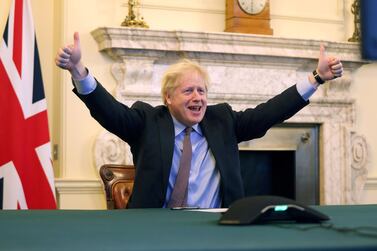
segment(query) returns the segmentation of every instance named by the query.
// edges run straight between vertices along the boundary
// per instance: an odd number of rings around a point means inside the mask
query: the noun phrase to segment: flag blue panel
[[[362,55],[364,59],[377,60],[377,0],[361,0],[360,5],[361,30],[362,50]]]
[[[8,17],[4,31],[3,36],[4,41],[7,46],[8,44],[8,29],[9,21],[9,17]]]
[[[3,178],[0,178],[0,209],[4,208],[3,207],[3,191],[4,193],[3,188]]]
[[[32,102],[34,103],[39,101],[45,98],[43,83],[42,76],[41,68],[40,64],[40,60],[38,56],[35,56],[34,59],[34,65],[33,84],[33,98]],[[37,40],[35,39],[34,55],[39,55],[37,43]]]

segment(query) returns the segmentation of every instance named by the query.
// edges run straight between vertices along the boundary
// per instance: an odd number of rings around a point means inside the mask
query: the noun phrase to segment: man
[[[56,65],[70,72],[75,86],[74,91],[89,109],[91,114],[102,126],[122,139],[130,145],[136,172],[133,193],[128,204],[129,208],[191,206],[205,208],[228,207],[232,202],[244,196],[238,152],[238,143],[263,136],[270,127],[289,118],[309,103],[308,99],[322,82],[342,76],[343,68],[338,58],[326,56],[324,46],[320,47],[320,54],[316,70],[308,75],[308,79],[289,88],[267,102],[241,112],[234,112],[227,103],[207,106],[208,74],[200,65],[188,60],[183,60],[169,67],[162,80],[162,94],[164,105],[153,107],[139,100],[130,107],[124,105],[114,99],[88,71],[82,63],[79,35],[74,33],[74,44],[61,48],[56,57]]]

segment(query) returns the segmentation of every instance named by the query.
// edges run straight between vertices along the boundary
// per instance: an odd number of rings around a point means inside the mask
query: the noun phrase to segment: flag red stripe
[[[23,114],[22,109],[1,61],[0,62],[0,75],[3,81],[0,81],[0,114],[7,114],[6,123],[1,123],[0,140],[0,166],[12,160],[22,183],[27,204],[29,209],[52,208],[56,208],[56,204],[54,196],[35,150],[35,148],[49,142],[49,134],[47,126],[48,125],[47,110],[43,111],[25,120]]]
[[[14,31],[14,37],[13,46],[14,44],[13,51],[13,59],[17,69],[21,77],[22,65],[22,42],[23,36],[22,38],[23,31],[22,33],[23,19],[23,0],[15,0],[15,4]]]

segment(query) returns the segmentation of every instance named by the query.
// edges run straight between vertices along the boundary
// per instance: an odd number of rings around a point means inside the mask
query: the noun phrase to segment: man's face
[[[195,71],[188,71],[181,76],[178,80],[176,89],[171,92],[167,94],[166,99],[168,107],[172,115],[180,122],[187,126],[192,126],[200,122],[203,118],[206,110],[207,104],[207,91],[205,83],[202,77]]]

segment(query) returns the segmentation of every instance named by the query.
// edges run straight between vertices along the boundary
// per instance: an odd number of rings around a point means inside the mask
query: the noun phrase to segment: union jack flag
[[[48,126],[47,107],[44,91],[39,57],[30,5],[29,0],[13,0],[0,45],[0,209],[52,209],[56,208],[53,168],[51,158],[51,150]]]

